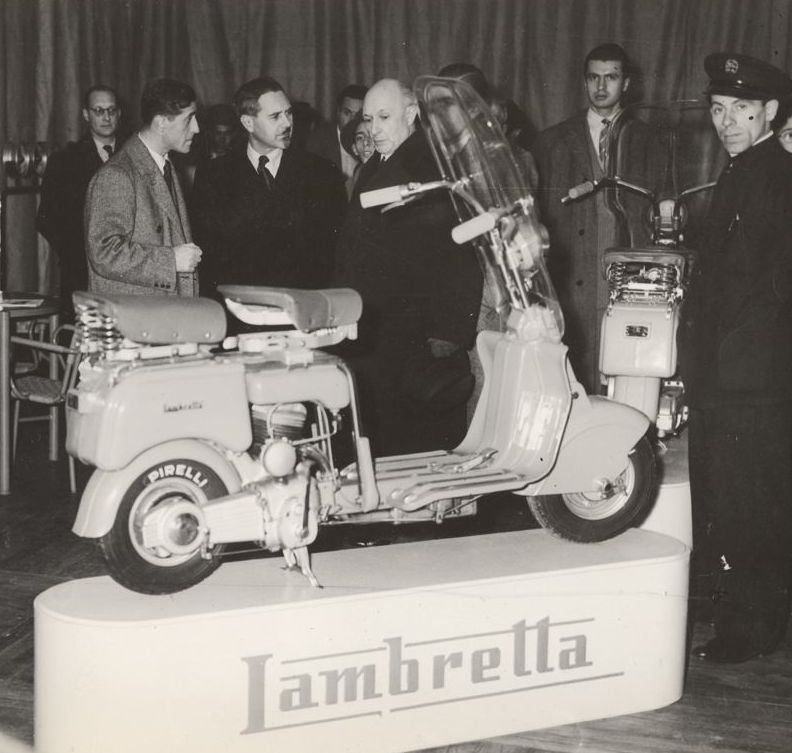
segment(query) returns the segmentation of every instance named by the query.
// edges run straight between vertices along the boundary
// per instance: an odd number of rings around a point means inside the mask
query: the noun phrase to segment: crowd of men
[[[52,157],[43,182],[39,228],[58,254],[64,299],[75,289],[158,295],[214,295],[218,284],[238,283],[293,287],[351,286],[365,302],[359,340],[349,351],[378,455],[455,446],[466,427],[464,384],[471,383],[468,356],[478,329],[503,327],[472,249],[454,247],[449,234],[456,219],[449,198],[439,192],[390,212],[361,208],[359,192],[439,177],[419,120],[419,106],[410,87],[394,79],[381,79],[368,88],[353,84],[339,92],[335,122],[309,133],[305,150],[292,145],[295,126],[292,101],[277,80],[264,75],[240,86],[232,103],[207,112],[212,145],[188,173],[174,169],[170,155],[187,155],[198,130],[196,93],[189,85],[165,78],[152,82],[142,94],[140,128],[121,145],[117,132],[120,110],[117,94],[107,86],[91,87],[84,100],[87,137]],[[690,404],[690,469],[695,518],[695,554],[713,604],[714,637],[694,652],[709,661],[739,662],[773,651],[783,639],[790,606],[792,503],[792,157],[785,149],[792,141],[792,79],[774,66],[744,55],[719,52],[706,58],[711,120],[730,160],[714,189],[688,315],[680,344]],[[606,43],[592,50],[582,63],[587,108],[539,134],[530,153],[519,142],[514,144],[529,190],[535,192],[550,235],[549,265],[568,321],[567,343],[576,374],[589,392],[599,392],[598,332],[607,297],[600,269],[602,250],[618,242],[616,219],[601,197],[565,206],[558,199],[572,186],[604,175],[612,125],[621,115],[633,72],[620,46]],[[497,102],[482,72],[470,64],[453,64],[440,74],[464,80],[503,118],[509,109]],[[462,395],[440,411],[425,381],[438,375]],[[187,199],[178,175],[190,177]]]

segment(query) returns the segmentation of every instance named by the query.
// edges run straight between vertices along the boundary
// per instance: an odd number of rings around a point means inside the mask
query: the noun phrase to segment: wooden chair
[[[20,417],[20,405],[25,402],[56,408],[64,405],[69,389],[76,383],[81,355],[79,349],[80,334],[73,325],[63,324],[53,332],[49,341],[15,336],[11,336],[11,342],[28,349],[34,354],[39,354],[40,363],[57,359],[57,370],[60,374],[59,379],[37,373],[14,373],[11,379],[11,396],[14,401],[13,428],[13,452],[15,457],[17,442],[18,426],[20,422],[48,420],[51,446],[57,447],[58,438],[57,434],[58,428],[57,416],[48,411],[46,415]],[[76,479],[74,458],[69,456],[70,491],[76,493]]]

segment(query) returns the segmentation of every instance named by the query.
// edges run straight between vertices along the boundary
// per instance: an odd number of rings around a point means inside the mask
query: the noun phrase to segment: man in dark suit
[[[587,109],[539,133],[533,148],[539,174],[538,198],[543,219],[550,236],[548,266],[564,312],[566,327],[565,341],[569,348],[569,357],[577,377],[590,393],[599,393],[601,389],[599,370],[599,336],[601,320],[608,302],[608,288],[601,271],[602,251],[618,242],[617,219],[603,191],[564,206],[560,201],[573,186],[605,176],[609,132],[622,110],[622,100],[630,85],[629,62],[623,49],[616,44],[606,44],[589,51],[584,64],[584,83],[589,105]]]
[[[336,109],[334,122],[319,125],[310,133],[306,145],[308,151],[329,160],[342,175],[345,181],[351,178],[357,165],[356,161],[343,147],[341,140],[341,130],[360,112],[366,92],[366,87],[358,84],[350,84],[342,89],[339,93],[336,100]]]
[[[422,130],[417,125],[418,106],[411,90],[396,80],[383,79],[372,86],[364,99],[363,118],[369,124],[376,152],[362,168],[339,244],[338,281],[359,291],[364,302],[356,351],[351,361],[361,389],[363,418],[377,455],[454,447],[463,438],[466,422],[465,402],[473,385],[466,354],[475,336],[481,296],[481,273],[472,248],[453,243],[450,233],[457,220],[447,192],[430,192],[400,207],[361,209],[359,192],[396,185],[437,180],[439,173]]]
[[[724,52],[706,57],[711,119],[730,160],[714,189],[699,259],[699,276],[692,289],[681,360],[691,414],[689,441],[690,477],[694,516],[694,552],[699,582],[709,576],[714,638],[693,650],[698,657],[715,662],[739,662],[774,651],[783,640],[789,616],[792,585],[792,155],[785,152],[770,130],[781,98],[792,93],[792,81],[782,70],[749,56]]]
[[[346,199],[340,175],[327,160],[299,150],[290,149],[293,124],[290,101],[280,84],[272,78],[262,77],[246,83],[235,93],[234,104],[248,138],[241,148],[208,163],[196,174],[194,193],[198,238],[207,253],[204,281],[206,294],[213,294],[218,283],[239,283],[302,288],[320,288],[330,283],[336,234],[345,210]]]
[[[115,90],[103,85],[95,85],[85,93],[82,114],[89,130],[82,140],[67,144],[65,148],[52,154],[42,180],[41,197],[36,223],[38,231],[47,240],[57,257],[60,276],[60,295],[64,311],[72,312],[71,294],[74,290],[87,288],[88,280],[83,222],[83,214],[87,187],[93,175],[110,157],[116,148],[116,140],[121,112]]]
[[[191,241],[191,231],[184,198],[176,173],[168,157],[170,150],[186,154],[199,128],[196,119],[196,94],[189,85],[170,79],[157,79],[146,86],[141,99],[142,128],[95,175],[89,185],[86,201],[85,221],[90,290],[102,292],[191,296],[197,294],[196,268],[201,258],[201,249]]]

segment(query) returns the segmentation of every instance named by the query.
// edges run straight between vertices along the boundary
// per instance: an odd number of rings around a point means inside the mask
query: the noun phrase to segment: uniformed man
[[[699,658],[717,662],[741,662],[773,651],[783,639],[789,614],[792,552],[792,294],[792,156],[784,151],[770,129],[781,97],[792,91],[792,81],[784,72],[763,61],[735,53],[716,53],[705,58],[711,119],[730,160],[717,182],[706,222],[699,277],[694,284],[682,360],[691,407],[690,434],[690,476],[695,521],[694,552],[701,573],[710,576],[714,638],[693,650]]]

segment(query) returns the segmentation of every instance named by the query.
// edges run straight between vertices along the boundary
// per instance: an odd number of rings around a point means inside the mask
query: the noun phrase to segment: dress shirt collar
[[[255,150],[248,141],[247,152],[247,156],[256,173],[258,169],[259,160],[261,156],[267,156],[268,160],[265,168],[276,178],[283,155],[283,150],[279,149],[274,149],[264,155]]]
[[[165,174],[164,173],[165,164],[167,160],[167,155],[160,154],[153,149],[151,147],[146,141],[142,135],[143,134],[138,133],[139,138],[151,155],[158,167],[161,173]]]
[[[114,139],[108,143],[102,142],[92,136],[92,140],[99,155],[103,162],[106,162],[109,158],[108,154],[104,148],[107,145],[111,146],[114,154],[116,147],[116,140]]]

